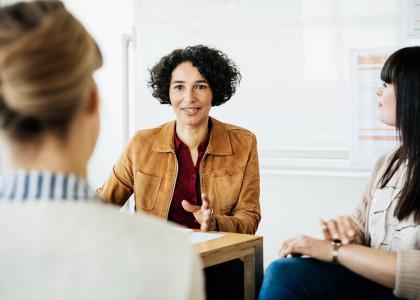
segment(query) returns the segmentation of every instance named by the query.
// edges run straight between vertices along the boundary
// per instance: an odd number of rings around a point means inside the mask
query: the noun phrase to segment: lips
[[[188,107],[186,108],[182,108],[181,110],[186,114],[189,116],[194,115],[198,112],[200,108],[194,107]]]

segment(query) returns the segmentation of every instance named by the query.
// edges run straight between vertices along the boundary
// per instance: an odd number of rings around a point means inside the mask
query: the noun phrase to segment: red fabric
[[[196,165],[194,166],[189,148],[179,139],[175,131],[174,139],[175,143],[175,147],[178,163],[178,174],[175,188],[168,216],[169,220],[190,228],[200,229],[200,225],[195,219],[192,213],[190,213],[184,210],[181,204],[182,200],[187,200],[190,204],[201,206],[202,202],[201,196],[200,177],[199,170],[201,161],[203,157],[209,142],[210,131],[211,129],[209,125],[209,133],[206,140],[199,145],[198,150],[198,157]]]

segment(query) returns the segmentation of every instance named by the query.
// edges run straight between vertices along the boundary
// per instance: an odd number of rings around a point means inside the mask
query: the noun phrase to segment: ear
[[[88,101],[86,109],[86,112],[89,114],[93,114],[98,113],[99,107],[99,94],[97,86],[95,81],[93,81],[92,87],[88,97]]]

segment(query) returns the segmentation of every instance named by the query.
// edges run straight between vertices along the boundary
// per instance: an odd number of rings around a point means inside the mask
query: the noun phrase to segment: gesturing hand
[[[216,221],[214,216],[213,209],[209,207],[209,202],[205,194],[204,193],[201,195],[202,199],[202,205],[200,206],[190,204],[188,201],[184,200],[181,203],[184,209],[185,210],[192,213],[197,221],[201,226],[201,228],[200,226],[201,231],[209,231],[216,230]]]
[[[327,222],[323,220],[320,221],[322,227],[324,238],[327,240],[331,240],[336,239],[340,240],[344,244],[348,244],[354,242],[356,238],[356,228],[350,217],[346,216],[344,217],[340,216],[330,220]]]

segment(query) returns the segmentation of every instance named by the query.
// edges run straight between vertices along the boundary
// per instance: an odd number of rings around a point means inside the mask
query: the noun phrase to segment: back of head
[[[0,127],[7,137],[19,142],[36,140],[46,132],[52,132],[61,137],[65,136],[68,127],[72,119],[84,105],[93,83],[92,74],[102,63],[101,54],[95,42],[78,21],[69,13],[61,2],[44,0],[45,1],[22,2],[0,9]]]

